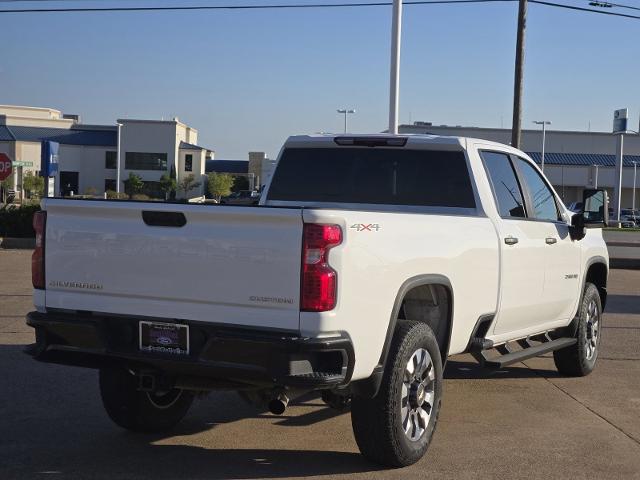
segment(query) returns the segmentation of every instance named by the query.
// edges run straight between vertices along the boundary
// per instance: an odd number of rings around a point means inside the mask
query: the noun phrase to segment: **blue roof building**
[[[617,136],[611,133],[603,132],[546,130],[544,173],[566,203],[581,201],[583,189],[598,187],[607,189],[613,200],[613,190],[616,183],[615,172]],[[438,125],[428,122],[416,122],[411,125],[401,125],[399,129],[400,133],[446,135],[489,140],[509,145],[511,141],[511,129]],[[622,182],[622,208],[632,208],[634,182],[634,168],[638,191],[635,208],[640,207],[640,153],[640,134],[627,134],[624,140],[624,156]],[[525,151],[535,162],[541,165],[542,132],[539,128],[522,130],[521,150]]]

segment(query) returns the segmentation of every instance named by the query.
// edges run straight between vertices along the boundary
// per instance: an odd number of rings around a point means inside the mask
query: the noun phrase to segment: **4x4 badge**
[[[355,230],[359,232],[368,231],[372,232],[374,231],[378,232],[381,228],[379,224],[354,224],[349,227],[349,228]]]

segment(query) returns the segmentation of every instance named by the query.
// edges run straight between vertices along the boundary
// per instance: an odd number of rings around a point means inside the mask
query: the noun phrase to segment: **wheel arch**
[[[439,317],[439,323],[434,331],[441,353],[443,368],[446,363],[451,337],[453,320],[454,296],[452,284],[448,277],[440,274],[424,274],[409,278],[401,285],[396,295],[379,361],[375,368],[371,377],[351,383],[351,388],[354,393],[365,396],[375,396],[379,388],[387,361],[390,348],[398,320],[402,318],[401,313],[407,299],[415,299],[414,294],[425,288],[437,288],[437,295],[446,297],[438,299],[446,303],[446,313],[445,318]],[[412,320],[422,321],[433,328],[433,324],[426,316],[422,318],[408,318]]]
[[[586,269],[583,284],[589,283],[593,283],[597,288],[600,296],[602,308],[604,310],[607,300],[607,287],[609,270],[607,262],[605,258],[600,256],[596,256],[589,259],[586,265]]]

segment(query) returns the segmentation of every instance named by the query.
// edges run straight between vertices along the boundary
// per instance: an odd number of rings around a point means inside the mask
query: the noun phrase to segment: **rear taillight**
[[[305,224],[303,232],[303,254],[301,300],[301,311],[319,312],[331,310],[335,308],[337,297],[337,272],[328,265],[328,250],[342,242],[342,229],[337,225]]]
[[[37,289],[45,289],[45,241],[46,219],[46,212],[42,211],[34,213],[33,222],[33,227],[35,231],[35,240],[36,242],[35,249],[32,256],[32,279],[33,287]]]

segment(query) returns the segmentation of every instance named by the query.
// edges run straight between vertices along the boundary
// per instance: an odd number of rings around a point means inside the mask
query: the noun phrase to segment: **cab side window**
[[[556,221],[560,220],[559,213],[553,193],[538,171],[527,161],[517,157],[518,167],[523,177],[523,181],[528,189],[532,204],[532,211],[529,215],[530,218],[534,218],[539,220]]]
[[[490,181],[499,213],[502,218],[525,218],[526,216],[522,192],[512,165],[510,157],[506,154],[502,153],[486,151],[482,151],[481,156]]]

